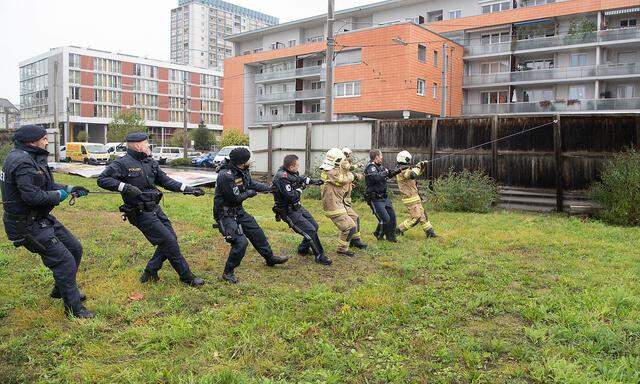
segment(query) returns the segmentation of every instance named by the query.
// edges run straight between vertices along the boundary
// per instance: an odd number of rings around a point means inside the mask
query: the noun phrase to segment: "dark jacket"
[[[389,172],[383,165],[379,165],[371,162],[364,169],[366,189],[365,194],[373,199],[385,198],[387,193],[387,183]]]
[[[249,170],[242,170],[232,163],[227,163],[220,168],[216,182],[214,202],[214,217],[218,217],[223,212],[223,208],[241,208],[243,201],[249,198],[248,190],[253,190],[257,192],[263,192],[270,191],[270,187],[264,184],[252,180]]]
[[[46,217],[53,208],[60,204],[60,194],[56,191],[67,187],[54,182],[53,175],[47,163],[48,151],[20,143],[10,152],[5,160],[0,177],[0,183],[5,212],[16,215],[30,215],[35,214],[40,217]]]
[[[149,194],[155,194],[159,192],[156,186],[159,186],[174,192],[187,191],[189,187],[169,177],[160,167],[157,161],[143,153],[136,152],[128,149],[126,155],[111,162],[105,169],[98,178],[97,183],[99,187],[111,191],[120,191],[125,204],[131,206],[135,206],[140,202],[132,200],[123,193],[123,189],[126,184],[132,185]]]
[[[281,166],[276,173],[273,180],[273,186],[274,202],[276,207],[284,209],[290,207],[298,205],[302,194],[300,190],[303,188],[304,180],[305,178],[300,176],[299,173],[293,173]]]

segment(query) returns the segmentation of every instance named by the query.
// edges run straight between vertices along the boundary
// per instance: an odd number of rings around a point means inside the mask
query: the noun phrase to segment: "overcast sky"
[[[170,10],[178,5],[178,0],[0,0],[0,98],[7,98],[17,105],[19,101],[19,62],[47,51],[51,48],[67,45],[73,45],[126,53],[169,61]],[[230,2],[275,16],[283,22],[325,13],[327,4],[323,1],[293,0],[231,0]],[[377,2],[374,0],[336,0],[336,10]]]

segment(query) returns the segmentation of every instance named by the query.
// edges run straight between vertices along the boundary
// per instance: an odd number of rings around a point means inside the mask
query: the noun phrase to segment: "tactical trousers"
[[[396,220],[396,216],[391,200],[388,198],[384,199],[379,199],[371,200],[369,204],[374,214],[378,220],[379,225],[376,231],[376,236],[380,237],[383,235],[387,235],[391,234],[395,231],[397,224]]]
[[[142,211],[136,212],[133,224],[138,228],[152,245],[156,246],[156,250],[153,256],[149,261],[145,269],[149,272],[154,273],[161,269],[165,260],[168,260],[171,265],[181,278],[188,278],[192,275],[189,266],[182,254],[179,247],[177,237],[169,219],[158,205],[152,212]]]
[[[228,258],[225,267],[225,272],[231,272],[240,265],[250,241],[251,243],[261,256],[267,260],[273,259],[273,252],[266,236],[254,218],[242,209],[238,209],[237,215],[221,216],[218,219],[219,229],[225,239],[231,246]]]
[[[427,231],[432,229],[432,225],[429,221],[426,214],[421,202],[413,202],[415,203],[405,204],[411,217],[400,224],[399,229],[401,232],[405,232],[411,228],[415,227],[416,225],[421,224],[423,231]]]
[[[74,236],[51,214],[45,218],[41,218],[23,228],[17,228],[14,222],[5,221],[5,227],[10,239],[25,238],[24,247],[31,252],[39,255],[44,265],[51,270],[57,288],[63,300],[65,308],[75,310],[81,308],[80,293],[77,286],[76,276],[83,254],[82,246]]]
[[[292,229],[297,233],[303,236],[303,240],[298,247],[298,253],[306,253],[311,249],[316,256],[324,254],[324,250],[317,233],[319,226],[311,214],[304,207],[300,206],[295,209],[288,210],[283,218]]]

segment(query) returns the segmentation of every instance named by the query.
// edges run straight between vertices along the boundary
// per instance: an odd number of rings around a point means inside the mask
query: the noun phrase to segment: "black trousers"
[[[314,255],[318,256],[325,253],[318,235],[318,230],[319,226],[311,214],[304,207],[300,206],[295,209],[289,209],[282,219],[297,233],[304,237],[298,248],[298,253],[307,253],[311,249]]]
[[[397,225],[396,215],[390,197],[385,199],[376,199],[369,202],[371,208],[379,223],[376,233],[380,236],[385,235],[390,235],[394,233]]]
[[[219,229],[222,234],[231,247],[225,267],[225,272],[231,272],[240,265],[250,241],[252,245],[265,260],[270,260],[273,256],[273,252],[266,236],[263,231],[254,218],[241,208],[237,210],[237,215],[231,216],[220,215],[218,218]]]
[[[57,288],[61,295],[65,308],[75,310],[81,308],[80,294],[76,280],[76,276],[83,254],[83,248],[77,239],[53,215],[48,215],[23,228],[16,222],[5,219],[4,223],[8,238],[15,241],[24,237],[24,247],[31,252],[39,255],[44,265],[51,270]]]
[[[154,273],[161,269],[165,260],[168,260],[171,265],[181,278],[187,279],[192,275],[188,264],[181,252],[178,243],[177,237],[169,219],[159,206],[152,212],[141,211],[136,213],[133,224],[138,228],[152,245],[156,246],[156,250],[153,256],[149,261],[145,269],[149,272]]]

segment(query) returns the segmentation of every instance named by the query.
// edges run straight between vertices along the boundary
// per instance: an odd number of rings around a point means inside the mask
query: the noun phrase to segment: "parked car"
[[[191,159],[193,159],[199,157],[203,155],[202,152],[196,151],[188,151],[187,153],[187,157]]]
[[[232,150],[236,148],[242,147],[248,149],[250,148],[246,146],[227,146],[225,147],[224,147],[219,151],[215,157],[213,162],[215,167],[220,166],[225,160],[229,160],[229,155]]]
[[[182,148],[176,147],[154,147],[152,150],[152,157],[161,164],[165,164],[173,160],[183,157],[183,153]]]
[[[65,145],[65,160],[69,162],[73,161],[78,162],[82,162],[86,164],[97,165],[107,165],[110,161],[110,157],[104,144],[98,143],[90,143],[70,142]]]
[[[114,142],[112,143],[108,143],[105,145],[110,156],[111,155],[112,155],[116,157],[122,157],[126,155],[126,144],[118,142]]]
[[[212,168],[214,167],[214,159],[217,153],[215,152],[211,152],[202,155],[193,159],[192,162],[193,166],[197,167]]]

